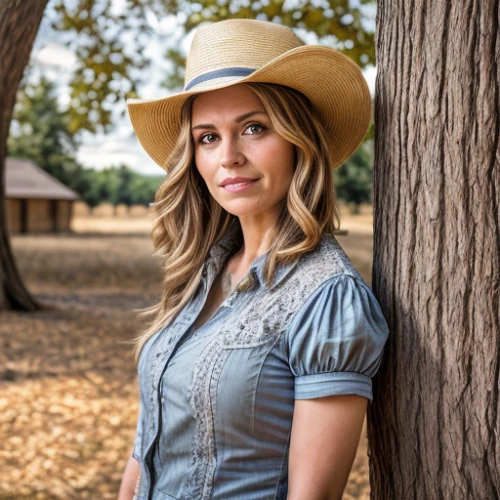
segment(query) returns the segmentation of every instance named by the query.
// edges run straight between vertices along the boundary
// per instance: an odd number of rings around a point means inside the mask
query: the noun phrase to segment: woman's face
[[[294,146],[275,131],[261,101],[251,89],[244,85],[238,85],[209,92],[197,96],[193,103],[192,114],[192,134],[194,145],[196,167],[206,183],[213,198],[228,212],[239,217],[253,216],[276,217],[279,212],[279,204],[287,195],[294,171]]]

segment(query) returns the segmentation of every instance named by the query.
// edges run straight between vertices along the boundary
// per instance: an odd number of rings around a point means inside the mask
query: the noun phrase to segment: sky
[[[163,174],[163,169],[152,160],[142,148],[134,134],[128,115],[117,119],[113,130],[105,135],[84,133],[77,154],[77,159],[84,167],[100,169],[124,163],[134,170],[144,174]],[[63,107],[69,103],[69,92],[67,86],[76,60],[74,54],[60,42],[60,36],[51,29],[46,17],[42,22],[32,53],[32,61],[36,73],[41,73],[58,83],[59,103]],[[178,38],[162,36],[179,30],[177,16],[167,16],[160,21],[152,14],[148,21],[154,28],[158,37],[148,45],[148,55],[153,61],[152,70],[148,83],[139,88],[140,98],[150,99],[168,96],[168,91],[160,87],[160,80],[164,77],[167,67],[163,57],[165,50],[165,44],[160,44],[159,40]],[[371,67],[362,70],[372,95],[374,95],[376,68]],[[194,33],[190,33],[183,41],[183,49],[187,53]],[[307,43],[312,43],[304,32],[299,34]],[[125,103],[120,103],[121,109],[125,109]],[[115,0],[118,6],[122,0]]]

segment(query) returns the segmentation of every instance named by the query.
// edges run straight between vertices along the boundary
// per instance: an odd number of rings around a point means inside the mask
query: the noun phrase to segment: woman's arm
[[[134,495],[135,491],[136,484],[139,476],[140,470],[140,464],[131,454],[127,462],[124,472],[118,496],[118,500],[132,500]]]
[[[367,405],[369,399],[356,395],[338,395],[314,399],[296,400],[292,425],[289,460],[288,500],[341,500],[342,496],[356,453]]]

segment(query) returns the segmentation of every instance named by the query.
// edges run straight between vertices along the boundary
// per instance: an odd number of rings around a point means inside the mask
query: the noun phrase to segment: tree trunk
[[[17,270],[9,241],[6,224],[5,201],[5,168],[6,146],[10,123],[15,102],[16,92],[25,67],[28,62],[32,47],[48,0],[0,0],[0,153],[0,311],[9,308],[28,310],[32,310],[40,307],[26,289]]]
[[[392,329],[381,368],[374,382],[375,397],[368,414],[371,498],[379,500],[500,499],[500,377],[500,143],[500,63],[499,0],[378,0],[376,48],[378,71],[375,96],[374,243],[373,287]]]

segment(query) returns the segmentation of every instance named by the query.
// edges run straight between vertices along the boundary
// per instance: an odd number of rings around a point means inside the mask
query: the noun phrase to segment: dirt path
[[[136,375],[129,341],[141,331],[146,322],[135,310],[153,304],[161,293],[161,276],[159,263],[152,255],[152,244],[147,233],[134,235],[15,236],[12,242],[20,270],[29,288],[48,309],[35,313],[2,313],[0,327],[0,499],[115,499],[122,472],[134,435],[137,412]],[[369,232],[359,231],[337,237],[369,283],[372,240]],[[368,499],[368,482],[366,455],[366,438],[364,432],[344,499]]]

